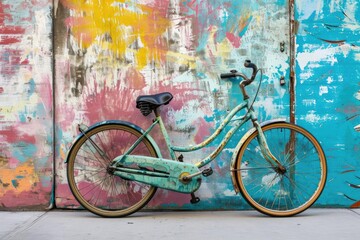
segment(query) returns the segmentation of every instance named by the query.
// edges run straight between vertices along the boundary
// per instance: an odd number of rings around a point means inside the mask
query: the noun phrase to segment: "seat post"
[[[156,117],[159,117],[160,116],[160,112],[159,107],[158,107],[154,109],[154,113]]]

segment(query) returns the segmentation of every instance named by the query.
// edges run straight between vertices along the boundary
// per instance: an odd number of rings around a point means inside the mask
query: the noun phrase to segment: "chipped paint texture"
[[[58,207],[79,207],[67,186],[65,156],[70,144],[77,134],[76,125],[80,123],[90,124],[107,119],[120,119],[133,122],[144,128],[151,124],[152,116],[143,117],[135,107],[135,99],[138,95],[170,91],[174,96],[173,102],[163,108],[162,114],[174,144],[183,145],[199,143],[212,133],[223,119],[224,113],[241,101],[238,84],[220,80],[218,74],[233,69],[243,70],[242,65],[245,59],[250,59],[265,71],[255,108],[259,113],[259,121],[289,116],[289,78],[290,74],[289,17],[288,1],[282,0],[252,1],[248,0],[87,0],[35,0],[1,0],[0,5],[0,196],[1,208],[47,207],[51,204],[52,176],[56,174],[55,202]],[[352,127],[360,123],[359,112],[360,95],[358,66],[360,59],[359,31],[360,3],[356,0],[295,0],[296,37],[295,56],[296,97],[295,116],[297,122],[311,131],[321,141],[329,161],[329,180],[324,193],[317,205],[359,206],[359,152],[360,136]],[[189,196],[160,190],[148,208],[243,209],[248,207],[242,199],[233,192],[229,171],[229,160],[240,135],[233,139],[213,164],[214,174],[204,181],[198,192],[202,204],[193,207],[189,203]],[[210,148],[192,155],[184,154],[186,162],[194,162],[215,149],[217,141]],[[155,131],[154,137],[161,147],[164,143]],[[52,73],[55,77],[55,96],[52,95]],[[286,86],[279,85],[280,77],[285,77]],[[259,79],[249,91],[254,93]],[[54,162],[56,171],[52,172]]]
[[[299,24],[296,40],[297,45],[296,52],[296,71],[297,75],[296,96],[296,118],[298,123],[314,131],[315,136],[320,140],[327,155],[329,172],[327,186],[318,204],[336,206],[359,206],[360,194],[358,188],[360,181],[359,133],[355,132],[353,128],[360,122],[359,113],[359,83],[360,77],[359,73],[360,33],[360,3],[356,0],[341,1],[337,0],[325,1],[315,0],[307,0],[303,1],[296,1],[296,18]]]
[[[0,209],[25,208],[43,208],[49,206],[51,202],[53,150],[52,145],[53,141],[52,132],[52,84],[51,17],[50,10],[52,5],[50,1],[31,1],[1,0],[0,5]]]

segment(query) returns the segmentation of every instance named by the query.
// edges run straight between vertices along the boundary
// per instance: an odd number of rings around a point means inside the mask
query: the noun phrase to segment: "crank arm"
[[[213,172],[213,171],[211,167],[206,169],[205,169],[196,173],[190,175],[186,175],[182,176],[180,180],[184,182],[188,182],[189,181],[193,178],[197,176],[202,175],[206,177],[210,176]]]

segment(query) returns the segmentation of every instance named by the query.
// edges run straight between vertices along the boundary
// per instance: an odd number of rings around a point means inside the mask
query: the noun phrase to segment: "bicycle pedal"
[[[207,169],[205,169],[202,171],[202,175],[205,177],[207,177],[213,174],[213,171],[211,167]]]
[[[190,202],[191,204],[195,204],[199,202],[200,202],[200,198],[195,196],[195,194],[193,193],[191,193],[191,198]]]

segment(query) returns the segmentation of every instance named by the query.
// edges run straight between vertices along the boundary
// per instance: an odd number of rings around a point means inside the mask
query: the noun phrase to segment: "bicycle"
[[[302,127],[280,120],[272,120],[259,124],[245,87],[252,83],[259,71],[256,65],[247,60],[244,66],[253,70],[250,78],[234,70],[219,76],[223,79],[241,78],[240,87],[244,100],[230,111],[215,132],[201,143],[194,146],[179,147],[172,144],[160,114],[160,107],[170,103],[173,97],[171,93],[165,92],[153,95],[137,96],[136,105],[144,116],[154,113],[156,117],[146,131],[129,122],[118,120],[100,122],[89,127],[79,123],[80,133],[73,143],[66,158],[68,183],[75,198],[84,208],[95,214],[105,217],[123,217],[138,211],[150,201],[158,188],[184,193],[191,194],[191,204],[201,201],[195,194],[201,184],[202,177],[208,177],[213,173],[212,169],[206,166],[218,156],[232,136],[245,123],[251,120],[253,126],[239,141],[232,156],[230,173],[235,192],[240,193],[251,206],[260,212],[272,216],[285,217],[301,213],[312,205],[319,197],[325,186],[327,171],[326,157],[321,146],[314,136]],[[189,152],[201,149],[213,141],[231,121],[231,126],[216,149],[207,156],[194,164],[184,162],[182,152]],[[159,126],[172,159],[163,158],[159,147],[149,133],[153,130],[155,126]],[[237,114],[242,110],[246,112],[242,115]]]

